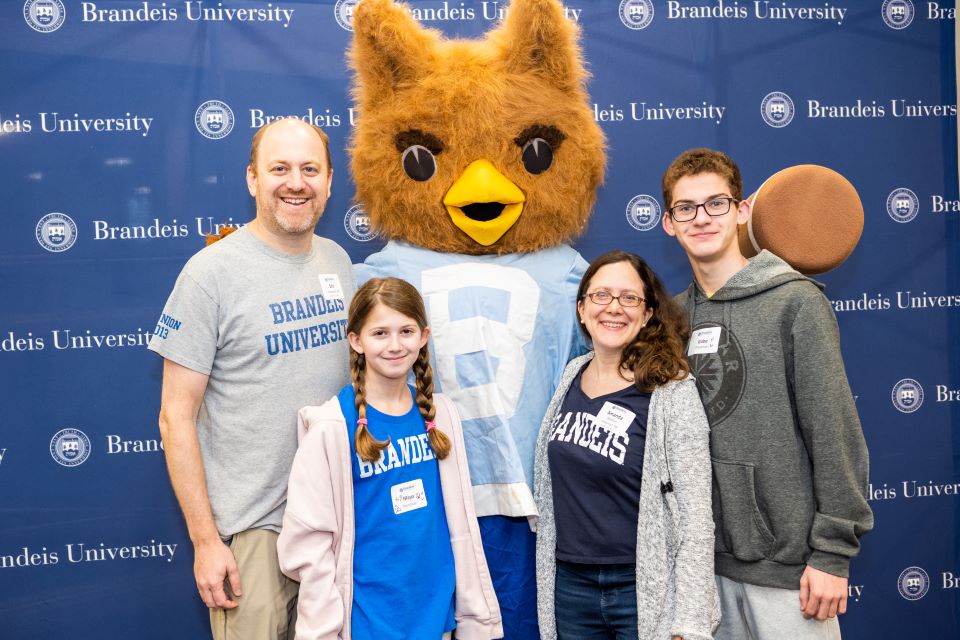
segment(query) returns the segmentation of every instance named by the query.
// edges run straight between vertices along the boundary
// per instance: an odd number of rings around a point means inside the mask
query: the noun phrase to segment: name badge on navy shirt
[[[693,332],[690,339],[687,356],[710,353],[716,353],[718,349],[722,328],[718,326],[699,329]]]
[[[391,494],[394,511],[397,515],[418,509],[428,506],[422,479],[417,479],[395,485],[391,487]]]
[[[337,274],[319,274],[318,278],[320,282],[323,295],[326,299],[342,299],[344,296],[340,281]]]
[[[598,413],[596,417],[596,423],[610,431],[625,434],[636,417],[635,413],[623,407],[607,401]]]

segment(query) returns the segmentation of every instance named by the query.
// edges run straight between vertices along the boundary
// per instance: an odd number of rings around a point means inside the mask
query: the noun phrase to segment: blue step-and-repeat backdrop
[[[0,3],[0,183],[4,228],[0,236],[0,627],[1,638],[204,638],[207,616],[193,583],[191,546],[167,478],[157,425],[162,361],[144,348],[181,266],[218,224],[247,221],[255,211],[243,179],[252,131],[272,118],[294,115],[323,126],[332,138],[335,191],[317,231],[340,242],[357,262],[379,248],[354,201],[345,148],[354,122],[345,59],[353,1],[229,0],[20,0]],[[862,242],[845,265],[822,277],[838,317],[849,376],[871,452],[870,498],[877,522],[851,569],[849,613],[841,620],[845,638],[960,638],[960,198],[957,183],[957,111],[954,3],[911,0],[568,0],[567,17],[582,27],[595,113],[610,140],[608,176],[589,226],[576,246],[588,260],[611,247],[644,254],[676,292],[689,283],[689,266],[676,242],[660,230],[660,175],[675,154],[694,145],[723,149],[740,161],[748,192],[780,168],[802,163],[826,164],[847,176],[862,195],[866,219]],[[477,36],[496,24],[507,8],[503,1],[431,0],[410,4],[416,17],[449,35]]]

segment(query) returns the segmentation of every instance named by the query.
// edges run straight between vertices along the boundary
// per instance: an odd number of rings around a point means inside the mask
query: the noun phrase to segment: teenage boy
[[[722,152],[694,148],[678,156],[663,175],[664,230],[680,242],[692,266],[694,281],[676,299],[687,312],[692,332],[687,354],[710,422],[714,481],[715,567],[723,617],[715,637],[720,640],[759,639],[839,639],[838,615],[846,612],[849,561],[859,551],[859,538],[874,525],[867,499],[868,453],[841,357],[836,319],[819,283],[807,278],[767,250],[748,260],[739,249],[737,226],[748,222],[752,205],[742,198],[742,179],[737,165]]]

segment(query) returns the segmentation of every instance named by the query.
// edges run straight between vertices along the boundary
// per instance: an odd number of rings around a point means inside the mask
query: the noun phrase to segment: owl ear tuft
[[[531,72],[543,76],[551,85],[571,93],[581,90],[588,75],[583,64],[578,44],[578,30],[565,16],[562,4],[557,0],[513,0],[500,27],[489,35],[490,40],[500,46],[501,58],[508,71],[521,74]]]
[[[353,41],[348,57],[358,77],[359,102],[372,101],[388,97],[400,85],[414,82],[429,72],[434,48],[438,40],[438,33],[424,28],[401,6],[389,0],[362,0],[355,9],[353,17]]]

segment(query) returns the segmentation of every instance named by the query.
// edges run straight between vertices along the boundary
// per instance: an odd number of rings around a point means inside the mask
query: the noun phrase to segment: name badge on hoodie
[[[716,353],[718,349],[722,328],[718,326],[699,329],[692,333],[689,343],[687,356],[710,353]]]

